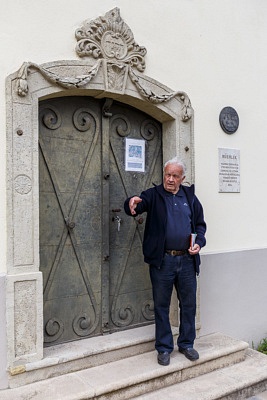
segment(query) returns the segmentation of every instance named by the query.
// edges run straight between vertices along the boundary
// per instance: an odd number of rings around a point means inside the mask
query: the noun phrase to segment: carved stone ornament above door
[[[185,92],[180,91],[161,93],[155,93],[146,83],[145,77],[137,73],[137,71],[142,73],[145,69],[145,61],[146,49],[135,42],[133,34],[131,30],[121,17],[119,8],[114,8],[103,16],[99,17],[94,20],[85,21],[82,27],[78,28],[75,33],[77,41],[76,52],[79,57],[97,61],[93,66],[88,63],[89,69],[86,74],[75,77],[71,77],[61,76],[54,72],[35,63],[29,62],[24,62],[17,74],[17,94],[20,96],[26,96],[29,90],[27,79],[29,69],[34,69],[39,71],[48,81],[67,89],[72,89],[87,88],[93,78],[96,77],[101,67],[103,68],[105,75],[105,80],[106,90],[110,90],[114,93],[124,94],[127,78],[129,77],[141,96],[150,102],[155,104],[166,102],[177,96],[183,104],[181,118],[184,122],[188,120],[192,117],[192,110],[190,100]]]
[[[106,59],[114,63],[118,62],[127,64],[137,68],[142,73],[145,69],[145,59],[146,51],[145,47],[138,45],[135,41],[132,31],[120,16],[120,12],[118,8],[114,8],[114,9],[106,13],[104,17],[100,17],[92,21],[85,21],[82,27],[76,30],[76,38],[78,42],[76,48],[77,54],[81,57],[92,57],[96,59]]]

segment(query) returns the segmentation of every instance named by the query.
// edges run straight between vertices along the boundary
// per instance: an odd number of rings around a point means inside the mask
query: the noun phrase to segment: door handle
[[[120,227],[122,220],[118,215],[117,216],[112,218],[112,221],[117,221],[118,227],[118,231],[120,231]]]

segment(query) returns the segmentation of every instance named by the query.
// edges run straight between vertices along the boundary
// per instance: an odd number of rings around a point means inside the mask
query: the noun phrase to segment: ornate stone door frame
[[[39,66],[32,63],[25,63],[18,72],[9,76],[6,83],[7,93],[7,265],[7,293],[6,297],[8,366],[11,372],[25,370],[27,363],[42,359],[43,355],[43,298],[42,275],[39,271],[39,233],[38,138],[38,102],[46,98],[75,95],[114,99],[132,106],[147,113],[163,124],[163,161],[179,154],[187,164],[187,179],[190,183],[194,182],[193,112],[187,95],[182,92],[175,92],[151,78],[136,71],[144,68],[143,56],[139,55],[139,62],[129,62],[129,51],[114,59],[114,53],[109,57],[98,58],[97,62],[93,60],[56,61]],[[117,8],[105,15],[106,21],[116,18],[116,23],[125,28],[125,24],[121,19]],[[111,49],[108,44],[113,36],[108,29],[102,45],[107,54]],[[120,39],[115,44],[121,48],[125,38],[122,34],[115,36]],[[82,45],[78,41],[80,52]],[[89,49],[88,42],[85,49]]]

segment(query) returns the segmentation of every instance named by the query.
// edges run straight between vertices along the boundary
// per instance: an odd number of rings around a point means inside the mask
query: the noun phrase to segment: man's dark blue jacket
[[[141,192],[140,198],[143,202],[138,203],[135,210],[137,215],[147,211],[146,225],[144,233],[143,246],[144,261],[149,264],[160,267],[165,253],[165,240],[167,220],[167,211],[165,201],[165,190],[162,184]],[[192,214],[191,219],[192,229],[192,233],[197,233],[196,243],[202,248],[206,243],[205,235],[206,229],[206,224],[204,220],[203,209],[201,204],[194,193],[194,185],[189,186],[182,186],[186,195]],[[194,256],[196,273],[199,274],[200,258],[199,254]],[[125,200],[124,208],[127,215],[132,216],[128,205],[131,197]]]

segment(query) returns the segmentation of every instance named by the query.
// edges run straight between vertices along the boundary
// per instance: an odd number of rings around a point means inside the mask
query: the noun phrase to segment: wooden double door
[[[102,100],[79,96],[58,98],[41,101],[39,107],[39,142],[40,268],[43,273],[44,297],[44,341],[47,346],[145,325],[153,322],[154,318],[152,295],[148,266],[143,262],[142,241],[146,215],[133,218],[126,216],[123,207],[124,199],[162,181],[162,127],[157,121],[140,111],[110,99]],[[126,171],[126,159],[132,155],[126,145],[127,139],[134,139],[145,147],[145,172]]]

